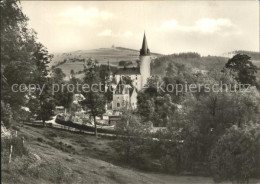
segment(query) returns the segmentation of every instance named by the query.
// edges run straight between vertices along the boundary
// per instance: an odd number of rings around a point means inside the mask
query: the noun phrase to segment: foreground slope
[[[93,136],[73,133],[47,128],[38,128],[26,126],[21,127],[17,126],[19,136],[25,137],[25,144],[29,151],[29,156],[17,157],[12,160],[11,164],[2,164],[2,183],[22,183],[26,184],[35,183],[78,183],[104,183],[108,184],[123,183],[143,184],[148,183],[160,184],[161,183],[203,183],[213,183],[211,178],[204,177],[182,176],[178,176],[156,173],[147,173],[136,170],[123,165],[117,166],[114,161],[116,154],[113,149],[109,146],[112,141],[104,138],[96,138]]]

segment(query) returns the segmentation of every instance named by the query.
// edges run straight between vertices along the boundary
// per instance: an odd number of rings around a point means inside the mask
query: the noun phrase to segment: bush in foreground
[[[229,180],[233,182],[240,183],[248,183],[250,177],[254,176],[260,168],[259,166],[260,144],[260,126],[254,125],[249,125],[244,127],[240,128],[236,126],[229,128],[225,134],[221,136],[214,146],[211,152],[210,159],[210,164],[213,175],[214,181],[220,182],[225,180]]]

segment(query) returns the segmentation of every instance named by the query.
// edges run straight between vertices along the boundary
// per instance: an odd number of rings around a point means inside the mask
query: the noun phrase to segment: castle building
[[[141,90],[145,85],[147,82],[147,80],[150,76],[150,66],[151,60],[150,51],[148,48],[147,39],[145,33],[143,39],[142,47],[140,50],[140,62],[139,67],[125,68],[120,68],[113,74],[114,82],[113,86],[114,88],[112,106],[112,110],[119,110],[125,107],[135,109],[137,106],[137,92]]]

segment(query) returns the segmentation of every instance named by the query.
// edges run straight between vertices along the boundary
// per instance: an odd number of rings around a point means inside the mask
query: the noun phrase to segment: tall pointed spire
[[[150,55],[150,49],[149,51],[148,46],[145,33],[144,31],[143,43],[142,44],[142,48],[140,50],[140,54],[141,56],[146,55]]]

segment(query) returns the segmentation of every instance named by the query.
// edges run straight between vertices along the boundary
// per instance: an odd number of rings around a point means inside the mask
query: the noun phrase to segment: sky
[[[112,45],[134,49],[140,49],[144,32],[145,30],[149,49],[153,52],[164,54],[170,54],[184,52],[197,52],[203,55],[221,55],[224,53],[236,50],[240,50],[259,51],[259,1],[144,1],[21,1],[22,11],[29,17],[29,27],[34,29],[38,34],[38,40],[44,44],[51,53],[112,47]]]

